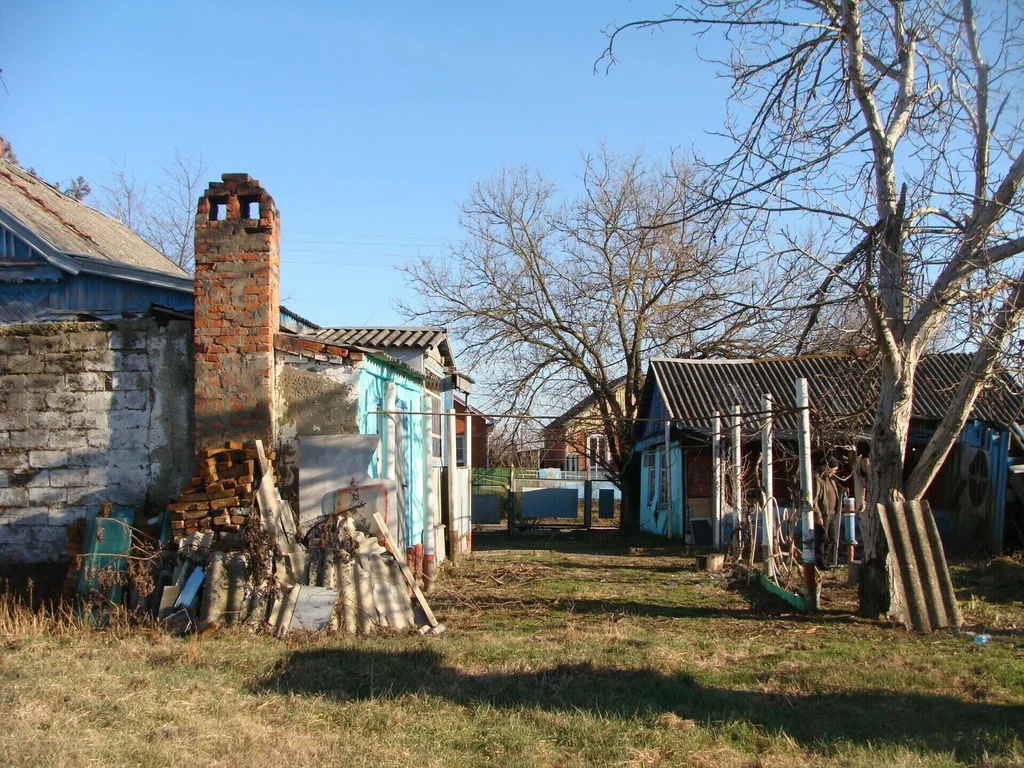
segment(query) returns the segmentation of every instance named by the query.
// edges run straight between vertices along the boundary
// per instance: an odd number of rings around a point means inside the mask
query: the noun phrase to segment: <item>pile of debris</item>
[[[201,453],[195,476],[176,502],[170,504],[163,520],[164,555],[153,558],[151,594],[143,595],[124,579],[115,595],[108,588],[103,599],[118,602],[128,596],[131,605],[151,610],[169,631],[210,633],[226,626],[243,625],[281,635],[290,631],[329,632],[366,636],[382,630],[408,630],[417,626],[422,634],[445,631],[430,609],[414,574],[400,553],[384,518],[352,488],[340,489],[325,504],[325,512],[304,535],[298,530],[295,513],[276,488],[273,469],[260,441],[244,445],[232,442]],[[131,570],[123,564],[140,561],[128,535],[121,553],[110,551],[122,545],[87,534],[78,584],[81,597],[88,597],[117,579],[95,577],[100,555],[105,568],[128,577]]]

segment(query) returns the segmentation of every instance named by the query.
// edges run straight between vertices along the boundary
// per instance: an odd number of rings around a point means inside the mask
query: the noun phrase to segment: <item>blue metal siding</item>
[[[125,310],[144,310],[151,304],[157,304],[181,311],[190,311],[193,307],[193,294],[94,275],[80,274],[75,276],[68,276],[58,284],[59,288],[51,293],[50,306],[51,310],[94,311]]]
[[[59,280],[12,282],[4,282],[0,274],[0,322],[15,323],[52,320],[61,313],[116,311],[142,311],[155,304],[186,312],[193,309],[193,294],[98,276],[82,274],[70,275],[62,274]]]
[[[180,311],[191,311],[193,307],[192,291],[175,290],[117,277],[84,273],[71,274],[55,267],[18,235],[0,224],[0,281],[0,322],[13,323],[52,320],[66,313],[144,311],[153,303]]]

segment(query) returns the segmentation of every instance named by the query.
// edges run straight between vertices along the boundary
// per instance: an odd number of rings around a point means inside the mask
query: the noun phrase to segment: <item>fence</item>
[[[489,468],[472,470],[472,520],[475,525],[494,525],[511,522],[510,528],[547,525],[591,527],[594,501],[598,501],[598,518],[613,525],[621,499],[620,491],[602,473],[593,473],[589,481],[586,472],[568,472],[560,470]]]

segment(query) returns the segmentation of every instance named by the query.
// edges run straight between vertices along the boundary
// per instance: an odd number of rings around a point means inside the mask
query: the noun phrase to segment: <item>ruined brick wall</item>
[[[224,174],[221,182],[212,182],[198,204],[195,233],[195,441],[198,449],[231,440],[262,439],[266,445],[274,445],[274,335],[279,329],[279,214],[271,197],[246,174]]]
[[[95,510],[104,500],[156,515],[189,474],[194,456],[192,445],[192,328],[187,320],[159,324],[153,318],[112,323],[57,323],[0,326],[0,568],[23,563],[59,561],[65,554],[65,526]]]

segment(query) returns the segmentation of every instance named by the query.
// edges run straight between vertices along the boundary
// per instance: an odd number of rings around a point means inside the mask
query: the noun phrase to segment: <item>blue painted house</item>
[[[808,379],[817,464],[830,454],[844,463],[845,446],[856,445],[865,453],[870,430],[870,372],[863,360],[841,354],[764,360],[726,360],[652,359],[642,395],[635,434],[635,452],[640,468],[640,527],[659,536],[687,537],[701,546],[712,542],[712,416],[721,413],[723,442],[728,443],[730,414],[737,405],[743,414],[741,431],[743,491],[747,508],[758,498],[762,395],[773,397],[775,443],[774,487],[780,505],[792,504],[796,496],[795,442],[797,429],[794,384],[798,378]],[[968,551],[984,548],[996,553],[1012,542],[1024,544],[1024,483],[1020,483],[1024,441],[1013,442],[1024,407],[1020,386],[1010,376],[1002,376],[981,394],[964,429],[927,495],[947,546]],[[914,408],[908,447],[908,471],[936,428],[970,359],[964,354],[935,354],[922,359],[915,382]],[[729,462],[723,443],[723,473]],[[834,448],[820,449],[823,442]]]
[[[71,198],[17,166],[0,157],[0,322],[15,323],[76,319],[80,317],[114,317],[144,312],[154,305],[182,311],[192,310],[193,277],[117,220]]]

